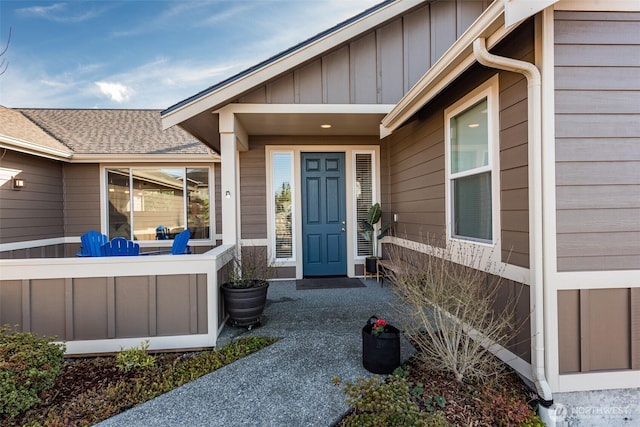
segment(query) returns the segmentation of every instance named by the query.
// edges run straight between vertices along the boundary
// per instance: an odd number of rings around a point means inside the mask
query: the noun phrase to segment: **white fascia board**
[[[541,11],[557,2],[559,0],[505,0],[505,26],[509,27]]]
[[[144,154],[136,155],[126,154],[122,155],[114,154],[75,154],[71,163],[101,163],[105,164],[110,163],[164,163],[168,164],[191,163],[203,163],[220,162],[220,156],[216,154],[213,153],[209,154]]]
[[[388,114],[393,108],[394,104],[260,104],[238,103],[231,103],[214,112],[222,117],[223,113],[246,114],[250,113],[259,114]],[[223,130],[224,126],[221,118],[220,128]]]
[[[60,150],[36,144],[23,140],[4,135],[0,135],[0,148],[5,148],[29,154],[56,160],[60,160],[69,161],[73,156],[73,151]]]
[[[491,48],[510,32],[501,24],[499,33],[495,31],[493,35],[487,34],[492,26],[497,25],[499,19],[503,18],[505,4],[501,1],[494,1],[463,34],[421,78],[398,103],[394,109],[382,119],[381,135],[386,136],[390,134],[398,128],[429,101],[432,99],[475,62],[471,47],[474,40],[481,36],[487,38],[487,48]]]
[[[242,93],[251,89],[316,57],[341,44],[346,42],[371,29],[423,3],[425,0],[399,0],[384,7],[361,19],[335,31],[330,34],[255,71],[235,80],[213,92],[203,96],[173,111],[162,117],[162,124],[165,129],[182,122],[201,112],[225,103]]]
[[[554,5],[554,10],[579,11],[609,11],[613,12],[640,11],[640,3],[636,0],[561,0]]]

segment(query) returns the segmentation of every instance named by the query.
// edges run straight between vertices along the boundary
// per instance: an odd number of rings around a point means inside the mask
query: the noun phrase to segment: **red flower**
[[[384,332],[387,325],[386,321],[382,319],[377,319],[375,323],[372,326],[372,333],[375,337],[376,336]]]

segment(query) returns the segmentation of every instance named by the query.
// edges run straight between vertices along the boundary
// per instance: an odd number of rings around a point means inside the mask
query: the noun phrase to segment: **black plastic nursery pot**
[[[362,329],[362,362],[364,367],[370,372],[378,374],[391,374],[396,368],[400,366],[400,331],[391,325],[387,325],[384,332],[376,336],[372,334],[372,324],[370,320]]]

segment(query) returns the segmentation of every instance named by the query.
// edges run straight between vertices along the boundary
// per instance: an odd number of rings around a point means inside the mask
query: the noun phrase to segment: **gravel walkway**
[[[98,424],[103,427],[126,426],[333,426],[348,409],[345,395],[332,381],[334,375],[349,381],[361,376],[373,376],[362,367],[361,330],[370,316],[374,314],[398,325],[398,312],[393,306],[393,293],[388,286],[382,287],[373,280],[366,280],[366,287],[358,288],[296,291],[295,281],[279,281],[270,283],[267,306],[263,318],[263,325],[252,330],[226,327],[219,338],[220,346],[239,336],[260,335],[282,338],[277,343],[177,389]],[[409,357],[414,349],[403,339],[401,352],[403,360]]]

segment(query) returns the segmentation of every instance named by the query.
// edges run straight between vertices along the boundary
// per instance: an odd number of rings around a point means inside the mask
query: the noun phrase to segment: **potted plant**
[[[229,274],[229,280],[221,285],[221,289],[225,309],[229,317],[228,322],[231,326],[245,327],[249,329],[260,324],[262,314],[266,305],[267,293],[269,285],[268,281],[272,276],[273,270],[267,260],[266,251],[252,248],[246,248],[241,255],[234,257],[232,264],[232,270]]]
[[[382,215],[382,210],[379,203],[375,203],[370,208],[367,215],[367,218],[360,220],[360,226],[361,230],[360,234],[364,240],[371,242],[372,248],[372,254],[366,258],[366,271],[369,273],[376,273],[377,266],[376,265],[378,257],[377,250],[377,242],[388,234],[391,225],[378,226]]]

